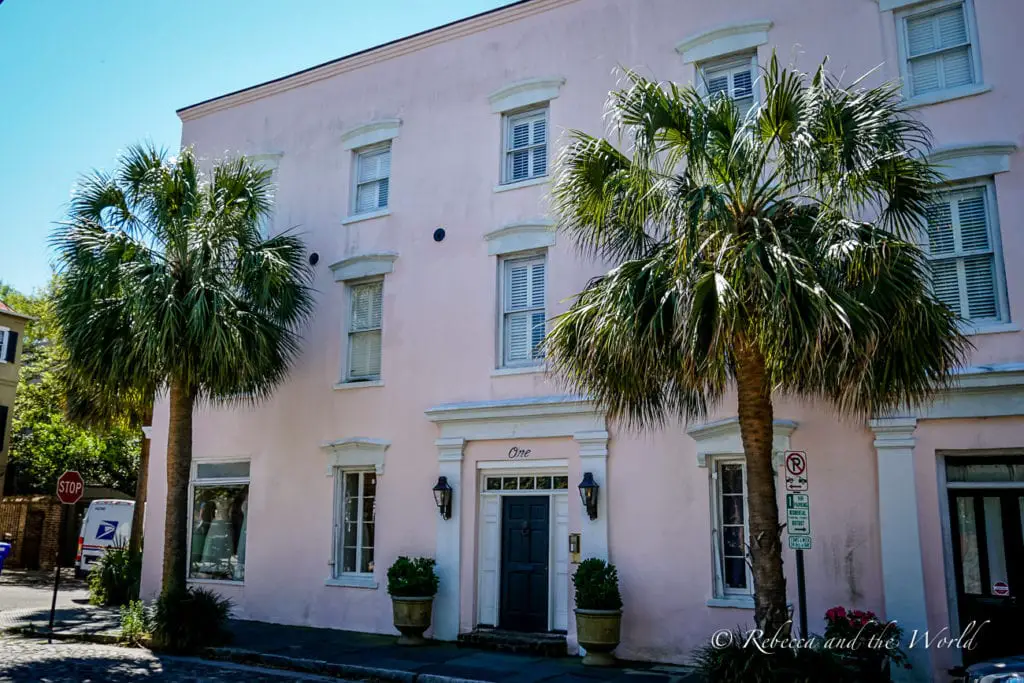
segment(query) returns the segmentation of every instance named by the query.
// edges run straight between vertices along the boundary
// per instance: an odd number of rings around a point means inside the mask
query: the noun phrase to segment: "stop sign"
[[[80,500],[84,493],[84,481],[80,474],[76,471],[66,471],[57,479],[57,495],[61,503],[66,504],[75,504]]]

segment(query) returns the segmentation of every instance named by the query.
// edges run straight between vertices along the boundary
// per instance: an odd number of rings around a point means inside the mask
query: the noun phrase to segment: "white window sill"
[[[536,178],[514,182],[499,184],[494,187],[494,191],[495,193],[508,191],[517,189],[527,187],[545,184],[550,181],[550,176],[544,176]]]
[[[1003,333],[1009,333],[1021,331],[1022,327],[1019,323],[991,323],[989,324],[983,324],[975,325],[967,324],[963,326],[962,330],[964,334],[970,336]]]
[[[244,585],[244,580],[207,579],[199,578],[188,578],[186,582],[190,584],[211,585],[221,585],[243,587]]]
[[[491,370],[491,376],[494,377],[514,375],[535,374],[539,374],[547,372],[545,365],[530,365],[528,366],[520,366],[496,368]]]
[[[899,105],[901,109],[910,109],[973,96],[982,94],[992,90],[992,86],[981,83],[950,90],[937,91],[906,99]]]
[[[384,387],[384,380],[377,380],[355,381],[347,381],[334,384],[333,389],[337,391],[363,388],[370,387]]]
[[[753,596],[745,595],[736,595],[725,597],[717,597],[708,599],[706,603],[707,607],[720,608],[755,609],[755,605]]]
[[[391,213],[389,207],[375,211],[362,213],[350,216],[341,220],[341,225],[346,225],[363,221],[370,220],[390,215]]]
[[[325,580],[325,586],[342,587],[347,587],[369,589],[377,589],[379,584],[372,575],[342,575],[335,578],[329,578]]]

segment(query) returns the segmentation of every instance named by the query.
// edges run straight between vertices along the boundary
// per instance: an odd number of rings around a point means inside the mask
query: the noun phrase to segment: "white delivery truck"
[[[77,548],[75,564],[76,574],[82,575],[90,571],[95,563],[106,551],[108,547],[115,545],[127,545],[131,531],[134,508],[134,500],[109,500],[95,500],[90,503],[83,518]]]

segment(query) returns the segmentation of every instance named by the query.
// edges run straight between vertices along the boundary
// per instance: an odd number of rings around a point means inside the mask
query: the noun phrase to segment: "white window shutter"
[[[505,363],[525,363],[542,357],[542,347],[546,329],[545,305],[546,301],[546,263],[544,257],[504,261],[505,276],[504,281],[504,330],[503,351]]]
[[[521,310],[526,308],[530,305],[529,294],[529,267],[525,265],[508,266],[508,283],[507,287],[508,297],[507,306],[509,311]]]
[[[962,3],[937,12],[909,17],[906,21],[906,49],[911,90],[914,95],[966,85],[974,82],[974,71],[965,8]]]
[[[389,199],[389,191],[391,156],[391,150],[388,148],[371,150],[360,153],[357,158],[355,213],[362,213],[387,208]]]
[[[529,331],[530,321],[530,315],[527,311],[509,315],[506,320],[506,358],[508,362],[520,362],[530,360],[530,335]]]
[[[371,379],[379,377],[381,369],[382,289],[382,282],[372,282],[353,286],[351,290],[351,316],[350,321],[348,379]]]

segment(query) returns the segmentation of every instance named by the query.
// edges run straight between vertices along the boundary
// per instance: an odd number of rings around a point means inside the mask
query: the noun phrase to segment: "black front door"
[[[1024,516],[1024,490],[958,490],[950,491],[950,508],[960,627],[962,634],[973,622],[973,648],[964,648],[963,655],[966,664],[996,657],[1024,654],[1024,640],[1020,638],[1021,626],[1024,622],[1024,540],[1022,536],[1022,520]]]
[[[500,628],[521,631],[547,631],[548,624],[549,498],[545,496],[507,496],[503,498],[502,519],[501,585]]]

